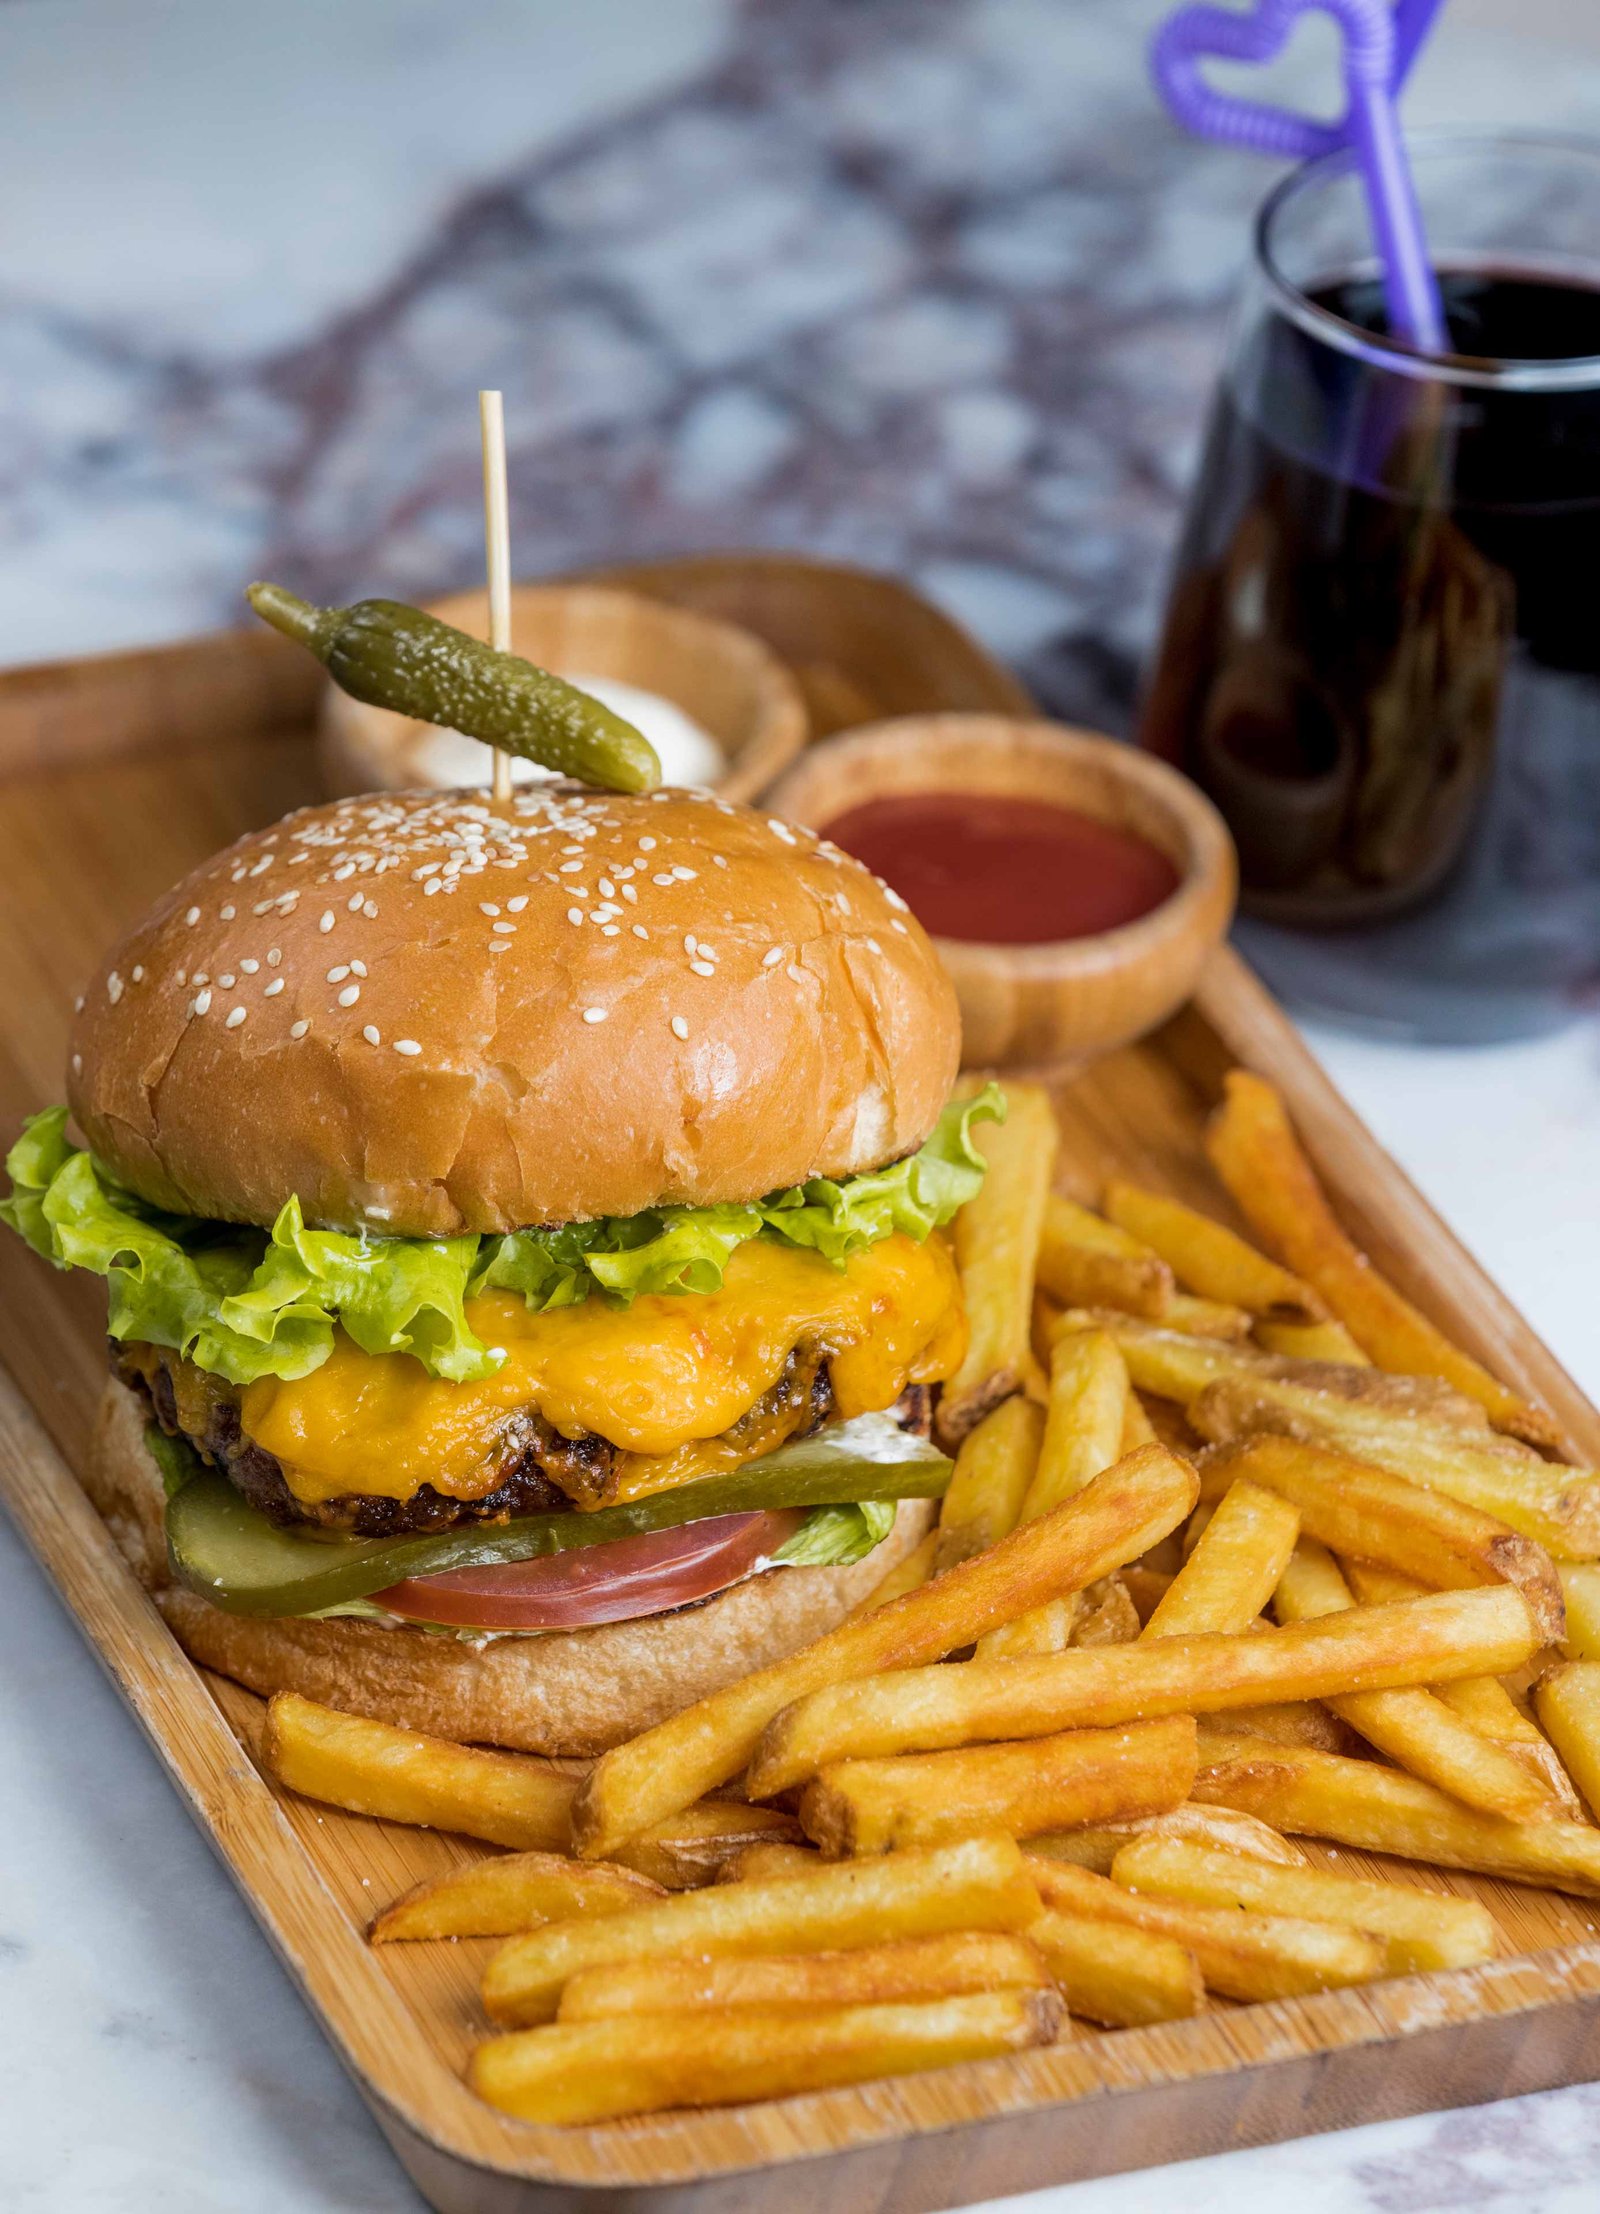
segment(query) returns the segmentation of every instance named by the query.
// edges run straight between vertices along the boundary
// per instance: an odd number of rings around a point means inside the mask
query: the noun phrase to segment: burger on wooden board
[[[171,890],[115,947],[88,986],[70,1035],[67,1106],[35,1116],[11,1151],[3,1217],[49,1260],[108,1279],[112,1369],[88,1481],[93,1497],[190,1654],[261,1693],[286,1688],[432,1732],[560,1755],[594,1752],[810,1639],[845,1614],[924,1532],[950,1467],[927,1440],[932,1396],[965,1349],[959,1284],[940,1230],[983,1176],[972,1130],[988,1101],[950,1102],[960,1043],[954,999],[927,938],[891,890],[811,833],[694,791],[600,791],[563,781],[514,791],[392,794],[309,808],[241,839]]]

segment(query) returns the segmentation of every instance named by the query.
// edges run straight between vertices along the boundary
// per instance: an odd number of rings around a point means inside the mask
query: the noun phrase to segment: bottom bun
[[[841,1621],[918,1542],[932,1524],[935,1502],[902,1501],[890,1536],[862,1561],[842,1568],[781,1568],[754,1576],[705,1601],[659,1616],[536,1635],[507,1635],[480,1646],[426,1631],[349,1619],[259,1618],[225,1613],[170,1579],[165,1545],[163,1484],[144,1439],[146,1409],[135,1393],[113,1379],[105,1389],[84,1486],[189,1657],[262,1695],[288,1689],[335,1707],[443,1737],[556,1756],[587,1756],[605,1750],[727,1684],[791,1653]]]

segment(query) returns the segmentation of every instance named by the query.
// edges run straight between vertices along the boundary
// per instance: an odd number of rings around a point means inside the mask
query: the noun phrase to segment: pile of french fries
[[[1235,1071],[1207,1138],[1218,1178],[1261,1247],[1176,1200],[1118,1181],[1095,1212],[1055,1191],[1057,1124],[1044,1092],[1014,1084],[1006,1123],[983,1136],[991,1173],[953,1230],[971,1324],[970,1349],[939,1410],[956,1469],[935,1530],[851,1618],[803,1650],[703,1700],[573,1774],[533,1758],[449,1745],[281,1694],[269,1711],[264,1762],[287,1787],[359,1813],[439,1827],[512,1849],[417,1888],[376,1919],[373,1942],[500,1938],[482,1979],[492,2035],[473,2056],[474,2087],[509,2115],[557,2125],[770,2097],[1009,2053],[1060,2038],[1076,2020],[1108,2030],[1179,2019],[1220,1998],[1255,2002],[1488,1960],[1498,1935],[1484,1906],[1444,1889],[1330,1870],[1298,1838],[1600,1898],[1600,1475],[1561,1463],[1549,1421],[1415,1311],[1340,1228],[1271,1086]]]

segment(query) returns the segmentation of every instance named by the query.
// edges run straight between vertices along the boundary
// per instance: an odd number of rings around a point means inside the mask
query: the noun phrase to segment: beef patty
[[[188,1428],[180,1415],[173,1373],[179,1355],[147,1344],[111,1342],[113,1365],[119,1379],[140,1393],[167,1434],[185,1436],[207,1462],[222,1471],[249,1502],[277,1525],[310,1525],[361,1537],[425,1534],[530,1514],[604,1505],[615,1487],[620,1449],[596,1434],[562,1435],[532,1408],[514,1414],[501,1434],[493,1489],[474,1500],[455,1499],[425,1483],[405,1500],[354,1492],[311,1504],[291,1492],[278,1459],[243,1436],[237,1391],[218,1378],[205,1377],[203,1425]],[[775,1384],[724,1435],[731,1444],[749,1446],[751,1457],[819,1429],[833,1413],[834,1398],[827,1358],[796,1347]],[[893,1412],[903,1426],[926,1438],[932,1426],[932,1387],[909,1386]]]

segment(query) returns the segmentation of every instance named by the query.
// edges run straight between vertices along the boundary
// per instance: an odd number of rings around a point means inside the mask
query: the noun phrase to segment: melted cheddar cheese
[[[797,1344],[829,1358],[836,1410],[842,1418],[891,1406],[908,1383],[941,1380],[959,1364],[966,1336],[954,1266],[942,1239],[914,1242],[898,1235],[874,1245],[839,1270],[806,1251],[759,1238],[736,1249],[714,1294],[641,1297],[624,1309],[598,1297],[573,1307],[534,1312],[515,1294],[494,1291],[467,1303],[467,1315],[478,1336],[507,1355],[497,1374],[482,1383],[456,1384],[432,1377],[408,1354],[366,1355],[341,1333],[327,1362],[300,1380],[265,1378],[244,1388],[240,1420],[245,1436],[278,1459],[291,1492],[308,1505],[353,1492],[405,1500],[425,1482],[458,1500],[484,1497],[498,1483],[497,1446],[508,1420],[531,1407],[563,1435],[595,1434],[623,1449],[617,1497],[632,1498],[732,1466],[770,1450],[777,1439],[723,1437],[777,1381]]]

